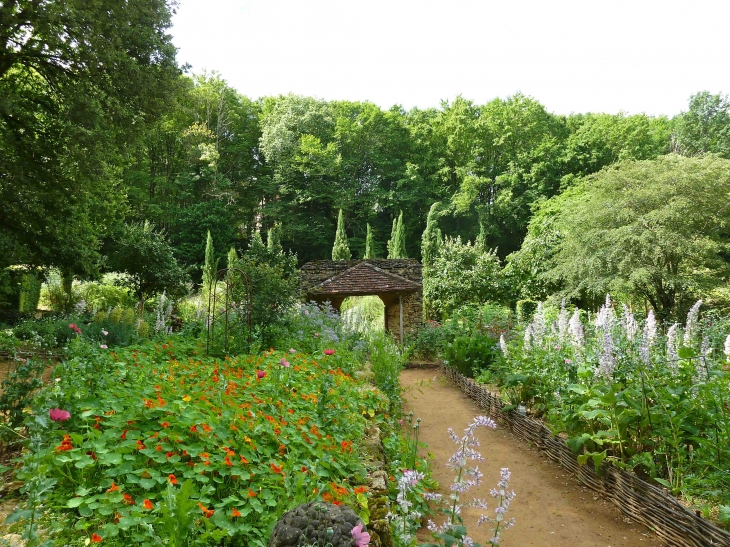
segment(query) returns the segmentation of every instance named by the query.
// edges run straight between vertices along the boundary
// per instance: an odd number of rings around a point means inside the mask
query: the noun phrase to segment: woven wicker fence
[[[533,443],[549,457],[568,470],[587,486],[609,500],[631,519],[646,526],[668,545],[674,547],[698,547],[721,546],[730,547],[730,534],[691,512],[661,489],[652,485],[625,471],[609,465],[605,466],[600,477],[596,474],[593,465],[579,465],[575,456],[562,438],[556,437],[540,422],[511,411],[502,411],[504,403],[497,397],[450,367],[442,366],[441,371],[467,395],[492,417],[508,427],[519,438]]]

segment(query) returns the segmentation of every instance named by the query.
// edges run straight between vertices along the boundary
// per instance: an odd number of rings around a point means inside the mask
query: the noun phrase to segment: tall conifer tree
[[[368,222],[367,227],[367,233],[366,238],[365,253],[363,257],[365,259],[371,259],[375,258],[374,242],[373,235],[370,224]]]
[[[392,259],[403,258],[407,258],[405,235],[405,230],[403,220],[403,212],[401,211],[397,220],[394,224],[392,239],[389,246],[389,253],[388,258]]]
[[[335,240],[332,252],[332,260],[349,260],[351,257],[351,253],[345,231],[343,213],[341,208],[339,212],[337,228]]]

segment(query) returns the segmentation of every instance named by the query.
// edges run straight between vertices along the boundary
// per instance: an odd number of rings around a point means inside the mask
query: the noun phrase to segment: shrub
[[[478,329],[473,329],[471,332],[458,336],[444,348],[444,363],[456,369],[464,376],[471,378],[481,369],[489,369],[494,363],[500,359],[502,354],[497,341],[491,336]]]
[[[532,317],[537,309],[537,302],[530,300],[519,300],[516,304],[516,314],[518,323],[523,324],[530,321]]]
[[[20,360],[18,365],[1,384],[3,392],[0,396],[0,413],[9,428],[18,427],[23,421],[24,417],[23,413],[25,408],[29,406],[34,391],[42,386],[42,374],[46,366],[43,361]],[[7,430],[4,428],[0,430],[0,438],[4,438]]]
[[[440,357],[443,353],[443,349],[449,341],[453,339],[452,333],[440,323],[436,321],[426,321],[417,332],[417,334],[409,336],[406,341],[406,345],[410,348],[412,353],[415,358],[426,359],[435,359]]]
[[[40,297],[41,283],[35,271],[23,274],[21,282],[19,300],[19,311],[24,312],[35,312],[37,308]]]

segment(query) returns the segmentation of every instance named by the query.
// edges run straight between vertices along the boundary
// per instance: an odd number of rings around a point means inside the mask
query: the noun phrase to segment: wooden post
[[[399,310],[400,318],[399,325],[400,339],[400,343],[403,344],[404,340],[404,319],[403,304],[403,300],[402,295],[399,295]]]

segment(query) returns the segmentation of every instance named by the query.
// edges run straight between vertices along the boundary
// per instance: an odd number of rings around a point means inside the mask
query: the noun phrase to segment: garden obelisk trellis
[[[253,296],[252,285],[248,274],[239,268],[233,268],[219,269],[210,281],[207,291],[208,297],[206,323],[207,330],[206,347],[206,353],[211,354],[211,345],[215,342],[216,322],[222,316],[224,321],[223,344],[223,351],[227,356],[229,349],[229,318],[234,309],[238,312],[243,313],[246,326],[247,343],[250,347],[253,324]],[[244,298],[236,302],[234,297],[240,294],[242,289]],[[219,296],[218,283],[223,283],[223,294]]]

